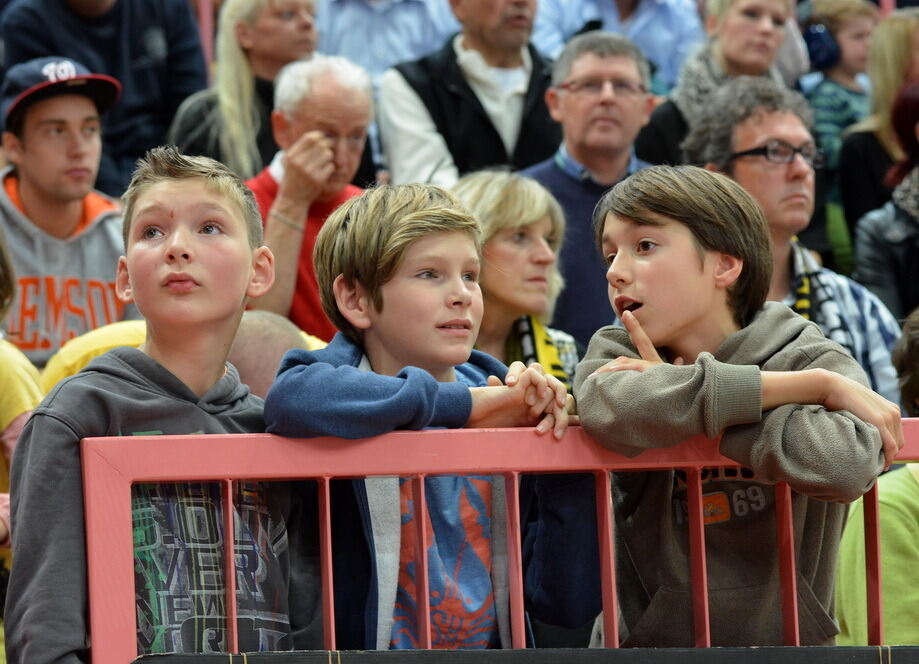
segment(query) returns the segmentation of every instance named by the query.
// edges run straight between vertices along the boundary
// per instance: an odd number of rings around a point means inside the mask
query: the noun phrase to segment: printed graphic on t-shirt
[[[140,654],[165,653],[210,653],[227,651],[223,531],[220,484],[215,483],[136,484],[132,491],[132,505],[138,650]],[[286,650],[290,648],[289,634],[290,630],[286,590],[286,571],[281,568],[277,557],[287,555],[288,545],[285,523],[269,507],[265,483],[243,482],[237,484],[234,501],[236,507],[234,547],[236,570],[239,642],[248,650]]]
[[[429,515],[426,527],[429,545],[428,556],[432,642],[433,648],[450,649],[468,649],[487,648],[497,643],[497,625],[491,576],[492,557],[491,504],[492,485],[490,476],[445,476],[425,479],[425,492]],[[415,514],[410,481],[400,478],[401,524],[401,543],[399,577],[390,647],[394,649],[418,648],[420,644],[417,629],[417,610],[415,580]]]
[[[11,308],[6,321],[9,340],[28,355],[29,351],[55,350],[67,341],[88,331],[124,319],[125,304],[116,297],[114,281],[106,281],[57,276],[19,276],[18,281],[18,295]]]

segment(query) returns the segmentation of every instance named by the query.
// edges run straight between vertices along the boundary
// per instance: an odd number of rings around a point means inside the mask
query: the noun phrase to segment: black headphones
[[[807,47],[812,69],[821,71],[832,68],[839,63],[841,55],[840,47],[831,33],[824,23],[820,22],[818,17],[816,22],[809,24],[803,33],[804,40]]]

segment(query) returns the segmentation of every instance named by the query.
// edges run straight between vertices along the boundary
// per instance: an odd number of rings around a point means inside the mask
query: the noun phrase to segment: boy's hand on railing
[[[880,433],[886,466],[891,464],[904,444],[904,438],[899,407],[865,386],[840,374],[822,368],[797,371],[762,371],[762,410],[766,411],[787,404],[806,404],[819,405],[831,411],[845,410],[867,423],[874,425]]]
[[[827,410],[846,410],[862,420],[875,426],[880,433],[885,457],[885,469],[890,466],[905,443],[899,406],[891,402],[867,387],[842,375],[827,371],[821,402]]]
[[[472,411],[466,426],[474,428],[491,427],[535,426],[539,434],[552,430],[556,438],[560,438],[569,424],[569,402],[574,405],[563,384],[553,376],[545,374],[543,368],[538,363],[526,368],[522,363],[514,362],[506,376],[507,385],[503,385],[498,377],[490,376],[486,387],[470,388],[473,401]]]

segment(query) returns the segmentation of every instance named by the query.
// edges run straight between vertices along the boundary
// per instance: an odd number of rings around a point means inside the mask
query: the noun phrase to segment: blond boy
[[[867,388],[865,374],[845,350],[783,304],[765,303],[772,263],[767,225],[755,201],[731,179],[696,168],[660,166],[646,169],[617,185],[599,202],[595,217],[597,240],[606,259],[610,302],[626,328],[606,327],[596,333],[577,372],[574,387],[583,426],[601,445],[631,456],[646,449],[671,446],[693,435],[721,436],[720,452],[742,464],[740,472],[710,472],[703,484],[713,646],[783,644],[779,606],[773,487],[779,480],[791,484],[797,540],[801,644],[830,644],[838,629],[832,615],[833,574],[847,503],[862,494],[903,444],[898,408]],[[685,475],[672,472],[623,474],[617,485],[621,544],[619,587],[625,625],[624,644],[638,646],[692,646],[693,634],[688,562]]]
[[[565,389],[556,379],[516,363],[503,386],[498,378],[508,371],[499,361],[473,349],[482,316],[482,297],[479,284],[481,238],[478,223],[448,192],[430,185],[381,186],[343,204],[327,221],[317,239],[314,258],[324,310],[340,331],[324,351],[289,351],[266,401],[266,423],[270,432],[297,437],[328,435],[358,439],[403,428],[537,425],[537,430],[561,435],[567,424]],[[336,572],[337,645],[346,649],[413,648],[419,644],[413,604],[414,580],[411,539],[414,531],[409,485],[392,477],[342,482],[334,504]],[[485,648],[509,645],[507,571],[503,556],[503,482],[485,474],[428,478],[426,484],[433,534],[429,555],[433,644],[442,648]]]
[[[36,410],[23,432],[12,469],[14,553],[18,563],[11,577],[6,614],[8,656],[11,662],[75,662],[88,660],[84,523],[79,440],[95,436],[256,432],[263,430],[262,401],[250,394],[226,359],[247,300],[269,289],[273,279],[273,256],[262,244],[260,218],[249,190],[223,166],[207,158],[187,158],[170,148],[156,148],[140,162],[124,199],[125,254],[117,264],[117,292],[124,301],[133,301],[146,319],[146,339],[140,348],[118,348],[94,360],[78,374],[59,383]],[[135,485],[132,500],[135,537],[135,571],[139,654],[227,651],[223,580],[219,572],[222,546],[219,489],[211,484]],[[286,650],[301,643],[292,625],[302,626],[307,619],[292,615],[288,583],[300,573],[295,536],[286,529],[298,508],[287,487],[241,482],[236,493],[237,518],[247,527],[236,547],[237,559],[248,561],[240,569],[238,594],[240,647],[244,650]]]

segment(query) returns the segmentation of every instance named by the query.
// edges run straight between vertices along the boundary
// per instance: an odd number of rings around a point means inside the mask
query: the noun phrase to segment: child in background
[[[811,49],[817,56],[812,65],[822,70],[823,77],[817,85],[804,93],[814,112],[814,137],[826,156],[824,175],[827,188],[827,231],[834,249],[837,267],[841,273],[848,274],[852,268],[852,239],[849,235],[841,207],[842,202],[836,175],[844,130],[867,116],[870,110],[870,96],[859,81],[859,75],[864,75],[867,69],[871,36],[878,19],[878,7],[867,0],[813,0],[813,17],[805,35],[809,43],[818,42],[823,48]]]
[[[265,403],[267,431],[291,437],[334,436],[359,439],[395,430],[434,427],[537,426],[537,431],[561,437],[567,425],[566,391],[557,379],[515,362],[503,386],[497,376],[505,376],[507,368],[492,357],[473,349],[484,307],[479,286],[481,239],[479,224],[452,195],[433,185],[380,186],[344,203],[328,218],[319,235],[313,256],[324,310],[340,330],[326,349],[314,351],[293,350],[286,355]],[[414,603],[414,519],[409,482],[393,477],[333,482],[333,538],[337,643],[343,649],[418,648]],[[429,558],[432,640],[435,648],[510,647],[503,478],[484,475],[426,477],[430,540]]]
[[[174,148],[155,148],[140,161],[124,200],[125,253],[117,265],[116,290],[123,302],[133,301],[146,320],[146,338],[140,348],[119,347],[93,360],[83,371],[58,383],[33,414],[22,433],[12,467],[13,553],[18,562],[11,575],[6,609],[8,658],[15,664],[87,661],[89,646],[80,440],[87,437],[262,432],[262,401],[250,393],[226,358],[248,299],[270,288],[274,273],[273,255],[262,243],[261,220],[251,192],[227,168],[209,158],[181,156]],[[132,491],[138,654],[227,652],[225,586],[218,562],[222,557],[222,521],[218,483],[135,484]],[[303,584],[297,527],[302,520],[294,492],[287,483],[237,482],[234,499],[239,527],[235,549],[238,562],[237,594],[240,647],[243,651],[284,650],[316,644],[304,641],[313,610],[290,589]]]
[[[712,646],[782,645],[773,485],[783,480],[791,485],[796,536],[801,645],[832,644],[837,629],[832,614],[836,551],[845,520],[846,505],[870,488],[881,469],[892,461],[903,442],[899,408],[868,389],[865,373],[841,346],[825,338],[818,327],[779,303],[765,302],[773,266],[768,228],[758,204],[732,179],[690,166],[645,168],[610,189],[595,211],[596,239],[609,265],[607,275],[611,305],[625,327],[605,326],[594,335],[573,383],[583,427],[602,446],[633,457],[645,449],[669,447],[693,436],[721,437],[720,452],[743,466],[740,471],[711,472],[703,481]],[[689,647],[694,643],[686,509],[686,476],[680,471],[620,473],[616,486],[619,555],[617,571],[624,645],[644,647]]]
[[[881,542],[881,561],[883,600],[882,613],[885,645],[919,645],[919,590],[915,583],[915,565],[919,557],[919,463],[909,463],[878,478],[878,493]],[[852,505],[840,545],[839,565],[836,580],[836,611],[840,626],[838,645],[868,645],[868,623],[865,578],[864,514],[863,501],[859,500]],[[902,335],[894,349],[892,358],[900,380],[903,407],[909,417],[919,417],[919,308],[908,316],[903,325]]]

